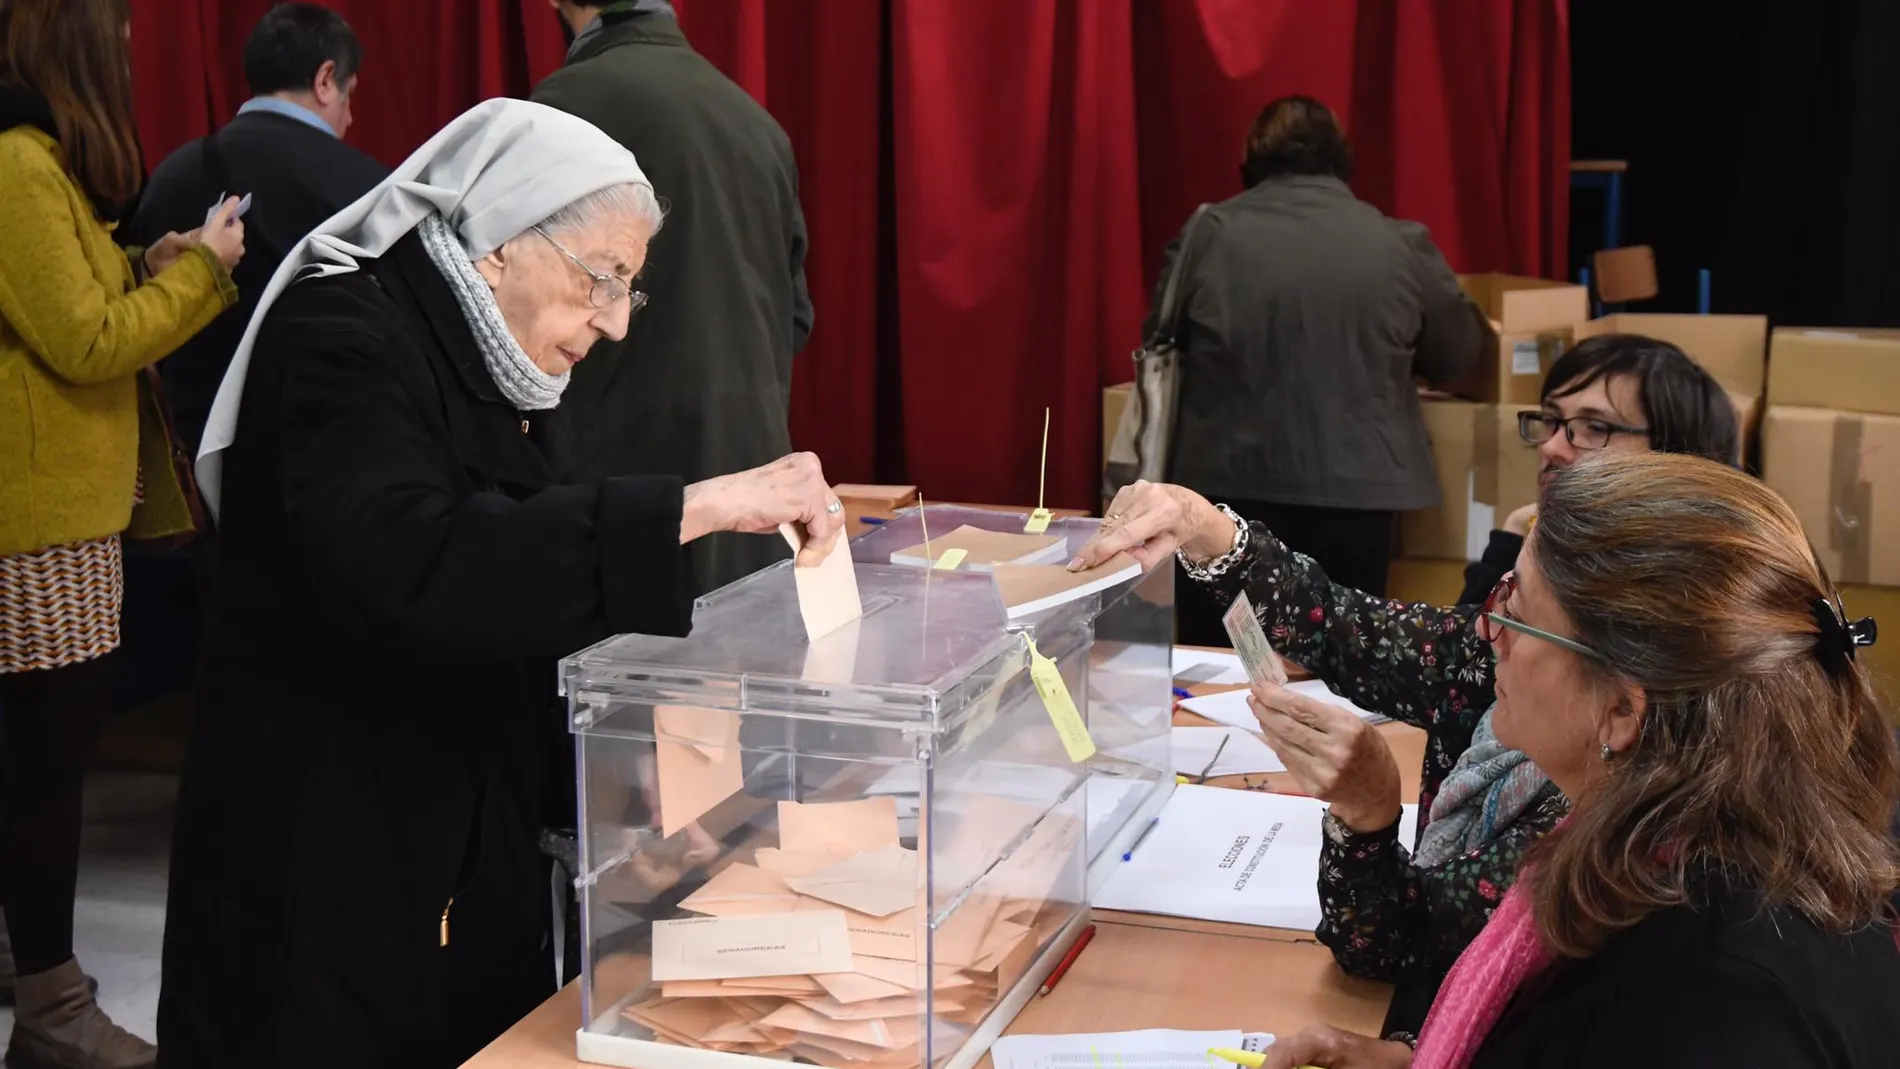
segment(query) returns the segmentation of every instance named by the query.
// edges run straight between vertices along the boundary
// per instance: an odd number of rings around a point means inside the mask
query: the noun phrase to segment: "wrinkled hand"
[[[1202,496],[1184,487],[1140,481],[1124,487],[1113,500],[1097,533],[1079,549],[1071,570],[1093,567],[1124,551],[1130,554],[1147,570],[1179,549],[1192,559],[1205,560],[1220,556],[1234,546],[1235,525]]]
[[[171,266],[187,250],[198,243],[197,230],[188,234],[168,233],[147,249],[144,258],[148,277],[155,277]]]
[[[1322,1025],[1314,1025],[1293,1036],[1279,1039],[1268,1049],[1263,1069],[1297,1069],[1304,1066],[1314,1066],[1320,1069],[1409,1069],[1413,1061],[1413,1050],[1402,1043],[1384,1041]]]
[[[1375,832],[1391,826],[1402,812],[1399,768],[1383,735],[1353,712],[1274,685],[1254,686],[1248,702],[1261,726],[1267,742],[1285,764],[1303,791],[1330,804],[1333,814],[1355,832]]]
[[[234,218],[234,213],[242,199],[235,197],[228,197],[205,226],[187,235],[212,252],[228,270],[234,270],[245,254],[244,240],[245,228],[241,220]]]
[[[843,528],[844,512],[827,510],[836,502],[815,454],[801,453],[787,456],[765,466],[696,483],[686,488],[681,531],[682,545],[712,532],[771,533],[782,524],[795,523],[804,526],[808,540],[796,559],[799,567],[817,566],[831,550]]]
[[[1527,536],[1532,522],[1536,519],[1537,508],[1534,503],[1514,510],[1507,518],[1503,528],[1507,532],[1522,537]]]

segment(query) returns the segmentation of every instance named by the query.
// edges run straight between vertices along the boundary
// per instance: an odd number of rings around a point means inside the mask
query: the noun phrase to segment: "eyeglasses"
[[[557,241],[538,224],[531,228],[594,280],[589,295],[590,302],[595,308],[605,309],[624,298],[631,301],[630,315],[639,311],[648,304],[648,295],[641,291],[631,290],[627,283],[616,276],[595,271]]]
[[[1488,643],[1496,644],[1506,629],[1544,640],[1572,652],[1598,660],[1603,660],[1602,654],[1571,639],[1529,626],[1507,615],[1508,604],[1516,593],[1518,585],[1516,572],[1506,574],[1492,589],[1473,624],[1480,638]]]
[[[1606,447],[1616,434],[1648,435],[1647,428],[1627,426],[1591,417],[1575,417],[1567,420],[1539,411],[1521,411],[1518,415],[1520,437],[1529,444],[1540,445],[1552,439],[1561,428],[1571,446],[1592,451]]]

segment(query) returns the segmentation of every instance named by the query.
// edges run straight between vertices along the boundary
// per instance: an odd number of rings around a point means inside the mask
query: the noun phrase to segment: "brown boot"
[[[15,1023],[6,1060],[9,1069],[150,1069],[155,1065],[157,1048],[115,1025],[98,1006],[75,958],[45,972],[17,977]]]

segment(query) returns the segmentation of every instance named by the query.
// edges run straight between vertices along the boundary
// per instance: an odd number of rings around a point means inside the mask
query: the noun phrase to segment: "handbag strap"
[[[1193,213],[1183,230],[1180,247],[1175,263],[1164,286],[1156,320],[1155,335],[1149,339],[1146,347],[1151,350],[1173,345],[1179,335],[1185,302],[1182,296],[1183,285],[1182,280],[1191,266],[1194,236],[1203,218],[1210,212],[1211,206],[1203,202]]]

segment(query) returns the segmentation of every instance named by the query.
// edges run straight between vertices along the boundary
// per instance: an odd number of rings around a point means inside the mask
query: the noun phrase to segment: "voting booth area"
[[[563,672],[582,783],[581,890],[584,940],[578,1056],[587,1062],[635,1067],[733,1064],[742,1056],[881,1069],[972,1066],[1078,937],[1091,899],[1175,786],[1170,757],[1172,575],[1119,565],[1078,577],[1061,565],[1099,522],[1065,518],[1030,536],[1023,516],[933,506],[884,525],[817,569],[770,568],[700,599],[691,639],[621,636],[568,659]],[[957,570],[934,565],[950,541],[982,557]],[[950,535],[928,545],[927,525]]]
[[[792,1061],[844,1069],[963,1069],[985,1063],[1027,1069],[1064,1064],[1081,1044],[1141,1062],[1202,1061],[1209,1045],[1257,1051],[1274,1041],[1254,1009],[1243,1016],[1215,960],[1272,961],[1287,995],[1264,1023],[1290,1029],[1304,1016],[1374,1029],[1389,989],[1345,976],[1313,940],[1322,803],[1296,794],[1244,705],[1246,671],[1234,653],[1173,647],[1173,562],[1145,572],[1124,558],[1078,574],[1064,566],[1102,520],[952,505],[898,508],[853,498],[852,542],[817,568],[771,567],[698,600],[692,638],[618,637],[567,658],[561,670],[580,773],[581,978],[469,1063],[472,1067],[598,1065],[695,1069]],[[1168,994],[1117,1012],[1111,994],[1147,968],[1178,972]],[[1382,725],[1404,768],[1417,770],[1423,735],[1415,727]],[[1290,685],[1381,722],[1311,679]],[[1411,838],[1416,806],[1407,804],[1402,836]]]

